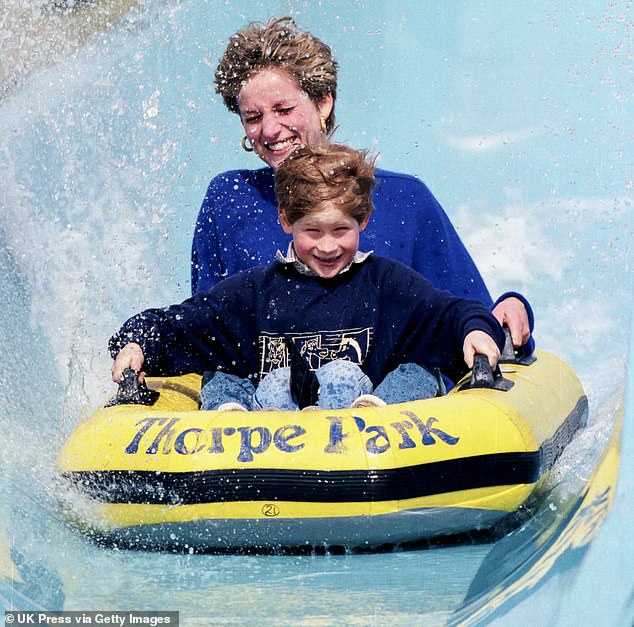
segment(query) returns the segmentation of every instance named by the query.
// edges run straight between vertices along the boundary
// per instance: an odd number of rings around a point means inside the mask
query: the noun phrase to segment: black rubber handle
[[[479,388],[495,389],[501,391],[508,391],[513,387],[514,383],[508,379],[504,378],[498,364],[493,371],[489,364],[487,356],[482,354],[475,354],[471,378],[458,389],[460,390]]]
[[[106,403],[106,407],[117,405],[130,404],[148,405],[149,406],[155,404],[160,395],[159,391],[151,390],[144,381],[139,382],[138,377],[138,373],[127,367],[123,372],[119,384],[119,388],[115,397]]]
[[[525,351],[524,347],[520,347],[517,349],[513,346],[510,331],[506,325],[503,329],[505,333],[505,344],[500,357],[499,363],[506,364],[515,364],[528,366],[529,365],[536,361],[536,357],[532,354],[528,354],[523,351]]]

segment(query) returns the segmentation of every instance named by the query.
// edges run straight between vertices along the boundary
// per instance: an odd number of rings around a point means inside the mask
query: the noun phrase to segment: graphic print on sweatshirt
[[[292,339],[312,371],[316,370],[325,364],[335,360],[345,360],[359,365],[363,364],[369,352],[373,336],[373,327],[309,332],[286,335]],[[289,366],[289,355],[285,345],[285,335],[263,332],[259,336],[260,378],[275,369]]]

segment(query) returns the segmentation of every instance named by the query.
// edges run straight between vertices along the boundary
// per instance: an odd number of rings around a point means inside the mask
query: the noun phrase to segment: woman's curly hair
[[[375,158],[368,158],[367,151],[353,149],[345,145],[325,142],[317,145],[300,147],[282,162],[275,171],[275,191],[278,203],[291,225],[306,215],[322,209],[325,203],[336,203],[342,210],[350,215],[360,224],[369,216],[373,208],[372,201],[372,192],[375,184],[374,171]]]
[[[251,76],[263,69],[277,68],[286,72],[315,103],[320,102],[329,92],[333,96],[333,109],[326,122],[326,131],[331,131],[335,125],[334,104],[337,86],[337,63],[333,57],[330,47],[308,32],[301,30],[290,16],[270,20],[265,24],[253,22],[232,36],[215,72],[215,82],[216,92],[222,96],[225,104],[230,111],[239,114],[238,94],[241,88]]]

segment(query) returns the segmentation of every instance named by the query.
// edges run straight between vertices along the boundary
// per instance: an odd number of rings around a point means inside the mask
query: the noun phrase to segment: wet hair
[[[300,147],[282,162],[275,171],[275,192],[279,206],[291,225],[308,214],[322,210],[325,204],[334,202],[360,224],[369,216],[373,208],[372,201],[372,191],[375,185],[374,172],[375,157],[369,159],[367,151],[357,150],[341,144],[324,142],[318,145]]]
[[[248,79],[263,69],[280,69],[287,73],[311,99],[315,103],[319,103],[329,92],[333,98],[333,109],[326,122],[326,129],[329,133],[335,125],[334,102],[336,98],[337,80],[337,63],[333,57],[330,47],[308,32],[301,30],[290,16],[270,20],[265,24],[253,22],[230,38],[228,45],[218,64],[215,74],[215,84],[216,92],[221,95],[227,108],[232,112],[240,114],[238,99],[239,92]]]

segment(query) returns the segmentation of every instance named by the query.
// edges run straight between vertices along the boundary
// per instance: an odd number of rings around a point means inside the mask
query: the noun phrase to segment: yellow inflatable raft
[[[505,389],[458,386],[444,397],[377,408],[302,411],[223,412],[198,410],[199,376],[148,379],[149,387],[161,393],[153,406],[129,405],[104,406],[76,430],[64,446],[57,463],[62,477],[71,483],[75,506],[72,520],[98,538],[129,546],[182,550],[325,546],[363,547],[408,542],[436,536],[487,528],[522,505],[553,465],[578,428],[587,422],[587,400],[578,378],[567,365],[552,355],[538,350],[531,365],[504,365]]]

